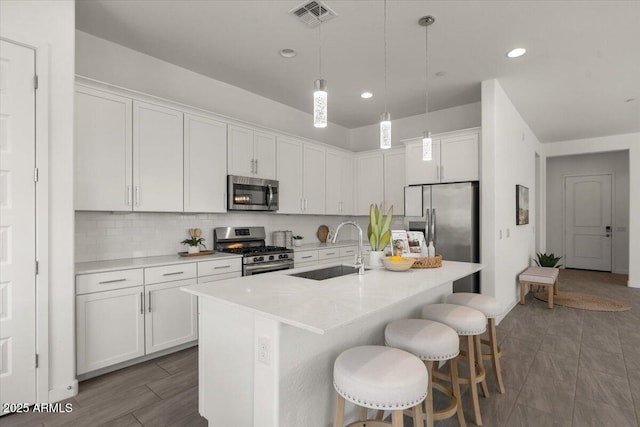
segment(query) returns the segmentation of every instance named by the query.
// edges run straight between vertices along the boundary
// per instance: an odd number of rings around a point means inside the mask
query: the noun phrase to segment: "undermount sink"
[[[342,265],[337,266],[329,267],[292,274],[290,274],[291,276],[298,277],[315,280],[324,280],[342,276],[351,274],[355,274],[358,272],[358,268],[352,266]]]

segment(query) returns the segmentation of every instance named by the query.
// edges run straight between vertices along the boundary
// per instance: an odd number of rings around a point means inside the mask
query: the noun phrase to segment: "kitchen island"
[[[324,427],[332,424],[334,399],[332,373],[334,360],[344,349],[365,344],[384,344],[383,330],[389,321],[400,318],[419,317],[421,305],[441,301],[452,292],[452,281],[473,274],[484,267],[480,264],[445,261],[440,269],[414,269],[404,272],[393,272],[382,269],[367,270],[364,275],[352,274],[320,281],[291,276],[298,272],[328,267],[319,266],[226,280],[214,283],[190,286],[182,289],[199,297],[199,410],[212,427],[232,426],[243,427]],[[355,418],[355,408],[347,406],[346,419]]]

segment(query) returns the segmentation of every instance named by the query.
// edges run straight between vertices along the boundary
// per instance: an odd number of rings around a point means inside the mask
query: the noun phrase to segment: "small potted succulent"
[[[381,203],[379,207],[377,204],[370,204],[370,220],[367,231],[367,236],[371,246],[371,250],[369,256],[369,265],[373,267],[379,267],[383,266],[382,259],[384,256],[384,249],[391,240],[390,224],[393,216],[393,206],[390,207],[385,217]]]
[[[205,239],[201,237],[201,229],[197,228],[192,228],[194,229],[189,229],[190,238],[184,240],[180,243],[188,246],[188,254],[200,253],[200,246],[206,248],[206,245],[203,243]]]
[[[298,247],[302,245],[302,240],[305,238],[302,236],[298,235],[294,235],[293,237],[292,235],[293,241],[294,246]]]

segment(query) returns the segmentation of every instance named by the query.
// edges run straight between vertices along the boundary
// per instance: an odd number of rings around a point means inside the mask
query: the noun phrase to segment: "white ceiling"
[[[544,142],[635,132],[640,130],[640,1],[411,1],[389,0],[387,5],[388,85],[388,109],[394,119],[425,113],[425,32],[416,22],[423,15],[432,14],[437,20],[429,29],[429,111],[480,101],[480,81],[497,78],[537,137]],[[76,8],[76,25],[78,29],[310,113],[313,81],[319,77],[318,60],[319,32],[304,25],[288,13],[300,1],[78,0]],[[338,16],[322,26],[322,52],[323,76],[328,82],[330,122],[353,128],[376,123],[384,108],[383,1],[326,0]],[[507,59],[504,53],[516,46],[527,48],[527,55],[517,59]],[[277,55],[281,48],[294,48],[299,54],[291,60]],[[358,95],[365,90],[373,91],[374,97],[366,102]]]

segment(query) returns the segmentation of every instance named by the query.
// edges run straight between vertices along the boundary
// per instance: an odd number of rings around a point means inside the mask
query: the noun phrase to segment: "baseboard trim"
[[[628,280],[627,285],[629,287],[636,288],[640,288],[640,281],[636,281]]]
[[[48,403],[53,403],[57,402],[76,396],[78,392],[78,380],[73,380],[71,384],[50,390],[49,393],[49,399]]]
[[[496,318],[496,325],[499,325],[500,323],[510,312],[519,302],[519,298],[511,302],[504,311],[503,314]]]

